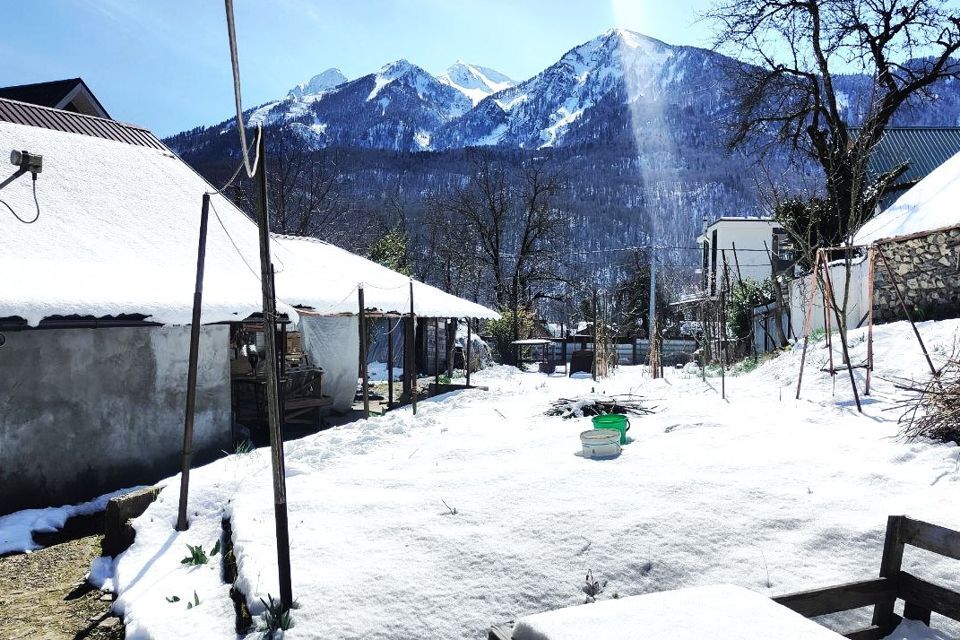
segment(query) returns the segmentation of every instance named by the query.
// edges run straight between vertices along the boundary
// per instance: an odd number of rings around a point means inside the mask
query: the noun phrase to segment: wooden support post
[[[440,367],[439,366],[439,319],[435,317],[433,321],[434,341],[433,339],[434,377],[435,390],[439,390]]]
[[[391,318],[386,318],[388,331],[387,334],[387,371],[388,393],[388,409],[393,408],[394,388],[394,381],[393,368],[394,360],[393,331],[395,327],[391,323]]]
[[[457,318],[450,318],[447,322],[447,327],[445,347],[446,370],[448,378],[452,379],[454,375],[454,344],[456,340],[457,324]]]
[[[564,366],[565,373],[569,374],[570,370],[569,365],[567,362],[567,336],[566,329],[564,323],[561,323],[561,337],[563,341],[562,344],[562,362]]]
[[[266,175],[266,156],[263,132],[259,132],[256,180],[257,190],[257,213],[260,241],[261,278],[266,359],[268,366],[264,367],[267,379],[266,392],[271,445],[279,583],[281,604],[284,610],[289,610],[293,602],[291,576],[288,521],[286,500],[285,469],[282,434],[279,419],[278,385],[276,364],[276,334],[275,330],[276,314],[270,253],[270,239]]]
[[[414,293],[413,280],[411,279],[409,285],[409,292],[410,302],[409,317],[410,321],[409,328],[409,334],[407,338],[407,351],[409,355],[409,360],[411,368],[410,381],[410,395],[413,415],[417,414],[417,374],[415,344],[416,324],[416,316],[414,310]]]
[[[904,551],[904,545],[901,534],[901,529],[904,518],[903,516],[890,515],[888,520],[882,556],[880,574],[880,578],[889,578],[895,581],[900,573]],[[894,593],[875,606],[872,620],[872,624],[879,626],[884,634],[890,633],[893,629],[893,616],[896,597]]]
[[[593,352],[592,374],[592,378],[595,382],[597,378],[597,361],[598,349],[597,339],[598,333],[598,294],[596,289],[593,290],[593,324],[592,328]]]
[[[832,340],[832,329],[830,315],[828,307],[832,307],[832,301],[828,306],[828,300],[833,301],[832,289],[830,285],[831,280],[829,276],[829,261],[825,252],[821,261],[821,267],[823,271],[822,278],[824,285],[822,289],[824,328],[825,326],[825,341],[827,346],[829,367],[831,377],[835,376],[834,366]],[[819,251],[824,252],[821,248]]]
[[[800,395],[805,361],[808,347],[810,326],[812,319],[814,294],[817,288],[817,272],[820,262],[820,252],[818,251],[815,256],[815,261],[811,275],[811,288],[807,298],[807,307],[803,331],[804,337],[804,342],[802,350],[800,366],[798,374],[798,379],[795,399],[799,399]]]
[[[189,525],[187,518],[187,507],[189,488],[189,478],[192,460],[192,449],[194,425],[199,344],[201,324],[202,296],[207,228],[210,200],[209,194],[203,193],[197,259],[196,276],[189,349],[187,388],[184,429],[178,515],[176,531],[186,531]]]
[[[360,370],[363,406],[364,418],[369,419],[370,413],[368,371],[367,336],[367,326],[363,284],[361,283],[358,288],[359,320],[358,318],[360,345]]]
[[[471,366],[471,358],[472,328],[473,318],[467,318],[467,332],[465,354],[466,384],[468,388],[470,386]]]
[[[867,256],[868,264],[868,316],[867,357],[865,379],[865,395],[869,397],[873,365],[873,317],[874,295],[875,267],[875,255],[873,247],[869,247]]]
[[[840,335],[843,358],[846,363],[852,390],[858,411],[862,413],[862,406],[859,395],[859,391],[856,384],[852,364],[849,357],[849,351],[843,330]],[[825,263],[825,281],[827,290],[829,293],[829,303],[833,311],[836,315],[838,330],[842,325],[841,320],[833,293],[832,280],[829,272],[829,268]],[[832,352],[831,354],[831,366],[832,364]]]
[[[934,366],[920,334],[905,302],[905,300],[895,279],[892,271],[880,246],[876,244],[876,250],[883,264],[897,295],[898,299],[918,341],[930,369],[931,373],[934,377],[939,377],[939,374]]]
[[[721,397],[725,400],[725,374],[727,358],[726,350],[727,352],[726,303],[726,290],[722,288],[720,294],[720,307],[719,312],[720,316],[719,321],[721,336],[720,348],[721,364]]]

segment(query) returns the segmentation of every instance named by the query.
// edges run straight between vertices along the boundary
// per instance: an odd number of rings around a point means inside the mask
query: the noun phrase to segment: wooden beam
[[[393,408],[394,388],[394,383],[393,366],[394,362],[393,331],[395,326],[391,324],[389,317],[387,320],[387,361],[388,403],[388,409]]]
[[[364,288],[362,282],[358,287],[359,318],[358,323],[359,328],[360,350],[360,370],[362,394],[364,418],[369,420],[370,414],[369,389],[368,378],[367,329],[364,294]]]
[[[859,581],[818,589],[789,594],[773,598],[774,601],[806,617],[812,617],[849,610],[876,604],[883,599],[895,596],[895,582],[889,578],[879,578],[875,579]]]

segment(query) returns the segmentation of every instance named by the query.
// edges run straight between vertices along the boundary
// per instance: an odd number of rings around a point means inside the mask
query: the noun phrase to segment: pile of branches
[[[608,396],[596,394],[590,394],[571,398],[561,398],[553,402],[544,415],[551,416],[559,416],[565,419],[610,414],[646,415],[654,413],[655,407],[648,407],[643,404],[643,397],[632,394],[625,394]]]
[[[955,354],[939,371],[939,375],[930,377],[926,382],[903,382],[896,384],[897,388],[912,393],[911,397],[899,403],[899,407],[903,412],[900,417],[901,435],[910,440],[923,437],[946,442],[951,441],[960,444],[960,359]]]

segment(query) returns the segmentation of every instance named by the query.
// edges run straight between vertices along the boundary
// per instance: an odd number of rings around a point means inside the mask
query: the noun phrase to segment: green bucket
[[[620,444],[623,445],[627,443],[627,438],[626,433],[630,428],[628,419],[625,415],[619,414],[605,414],[592,417],[592,422],[594,429],[610,429],[620,431]]]

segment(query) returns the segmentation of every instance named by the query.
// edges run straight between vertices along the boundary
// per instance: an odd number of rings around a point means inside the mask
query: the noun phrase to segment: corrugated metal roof
[[[960,151],[960,128],[936,127],[898,127],[887,129],[873,150],[868,163],[868,172],[875,176],[894,169],[903,164],[909,165],[906,172],[898,178],[897,185],[910,185],[923,178]]]
[[[106,119],[0,98],[0,121],[55,130],[111,140],[127,144],[165,150],[165,145],[149,130],[133,125]]]

